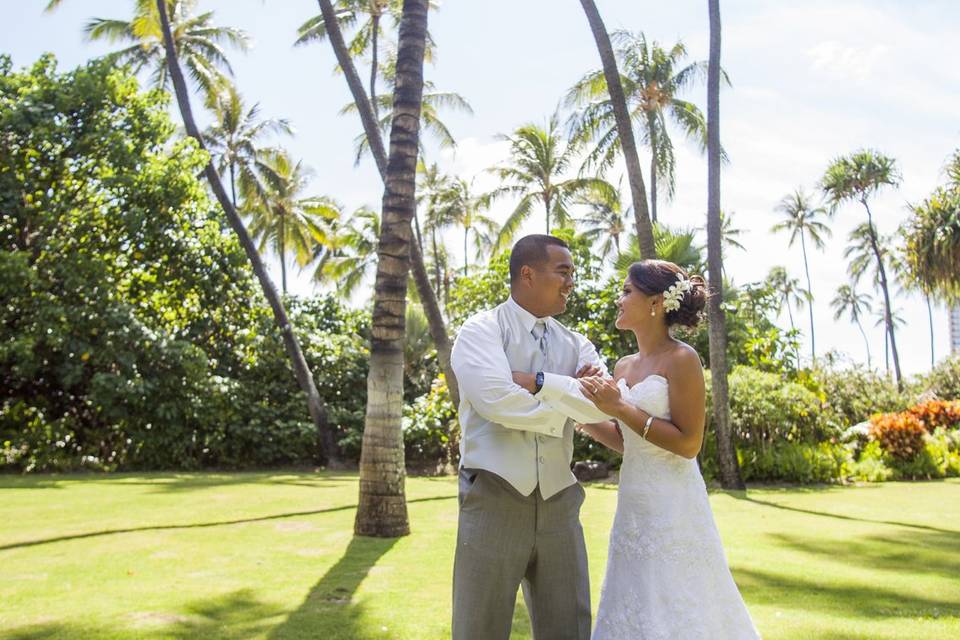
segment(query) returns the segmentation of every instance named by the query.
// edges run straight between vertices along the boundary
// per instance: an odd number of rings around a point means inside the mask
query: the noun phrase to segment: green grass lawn
[[[0,639],[87,638],[403,638],[415,640],[449,637],[451,567],[456,525],[456,482],[454,478],[411,478],[407,483],[412,535],[398,540],[354,538],[351,533],[357,494],[357,474],[331,473],[83,475],[0,477]],[[735,577],[764,638],[960,638],[960,480],[922,483],[893,483],[860,487],[756,488],[744,493],[714,492],[711,499]],[[616,488],[595,483],[588,488],[582,518],[586,532],[595,609],[606,558],[606,539],[615,506]],[[516,610],[514,638],[529,638],[528,618],[522,604]]]

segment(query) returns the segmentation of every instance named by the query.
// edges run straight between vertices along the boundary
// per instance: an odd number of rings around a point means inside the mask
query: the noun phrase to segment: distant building
[[[950,309],[950,313],[949,317],[950,321],[950,336],[951,354],[960,354],[960,306],[955,306]]]

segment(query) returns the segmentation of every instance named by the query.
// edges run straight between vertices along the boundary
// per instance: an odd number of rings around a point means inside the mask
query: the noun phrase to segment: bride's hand
[[[621,391],[612,378],[604,378],[600,376],[589,376],[579,379],[578,381],[585,396],[592,401],[597,408],[609,415],[616,415],[618,407],[621,402]]]

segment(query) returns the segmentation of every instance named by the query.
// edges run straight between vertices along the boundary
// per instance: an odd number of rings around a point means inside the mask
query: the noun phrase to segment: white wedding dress
[[[624,452],[619,484],[617,509],[610,536],[608,561],[592,640],[754,639],[759,637],[728,567],[720,537],[713,518],[704,482],[695,460],[683,458],[647,442],[629,428],[623,428]],[[667,379],[653,374],[631,388],[622,380],[618,381],[623,397],[651,415],[670,420]]]

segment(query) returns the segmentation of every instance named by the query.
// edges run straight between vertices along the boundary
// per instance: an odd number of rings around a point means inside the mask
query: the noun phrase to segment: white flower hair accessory
[[[677,281],[663,293],[663,307],[667,313],[679,309],[681,301],[688,291],[692,290],[692,282],[688,279],[684,277],[682,273],[677,273]]]

